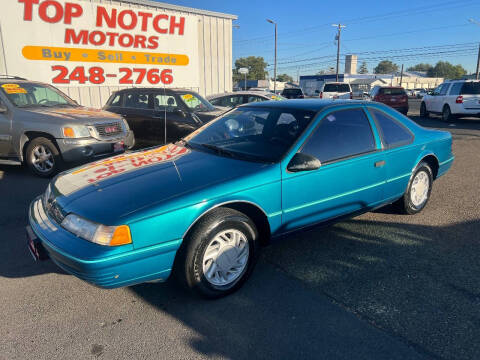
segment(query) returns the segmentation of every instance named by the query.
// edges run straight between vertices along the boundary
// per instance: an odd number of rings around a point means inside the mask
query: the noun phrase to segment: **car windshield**
[[[465,82],[463,85],[461,93],[463,95],[480,95],[480,82]]]
[[[181,93],[179,94],[182,100],[188,108],[189,108],[195,112],[204,112],[215,111],[216,109],[210,102],[198,94],[191,92],[184,92],[186,93]]]
[[[5,83],[0,86],[1,89],[13,105],[20,108],[33,107],[44,107],[67,106],[75,107],[79,105],[76,103],[54,87],[46,84],[26,83],[10,83],[12,84]]]
[[[222,156],[228,156],[252,161],[269,162],[277,162],[282,158],[315,116],[315,112],[290,109],[241,107],[224,115],[191,134],[184,139],[186,144],[198,149],[216,153]]]
[[[348,84],[325,84],[323,92],[350,92],[350,88]]]

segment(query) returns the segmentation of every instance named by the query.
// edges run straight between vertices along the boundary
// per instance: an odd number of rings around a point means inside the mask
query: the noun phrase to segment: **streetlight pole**
[[[332,26],[334,26],[338,28],[337,39],[337,51],[336,70],[336,82],[340,81],[339,80],[339,64],[340,48],[341,32],[342,28],[345,28],[346,26],[339,23],[340,24],[332,24]]]
[[[480,66],[480,43],[479,46],[479,50],[477,58],[476,75],[476,80],[480,79],[479,78]],[[474,24],[479,25],[480,25],[480,22],[479,22],[472,18],[470,18],[469,21]]]
[[[276,93],[276,87],[277,69],[277,23],[272,20],[268,19],[267,18],[267,22],[274,24],[275,28],[275,41],[274,60],[274,93]]]

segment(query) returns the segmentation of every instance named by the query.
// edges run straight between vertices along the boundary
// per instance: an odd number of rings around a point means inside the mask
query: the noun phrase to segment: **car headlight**
[[[127,225],[113,226],[105,226],[88,220],[74,214],[69,214],[64,219],[61,224],[64,228],[79,237],[97,244],[109,246],[115,246],[129,244],[132,242],[131,237],[130,230]]]
[[[63,135],[68,138],[80,138],[89,137],[91,136],[87,126],[81,125],[72,125],[74,126],[63,127]]]

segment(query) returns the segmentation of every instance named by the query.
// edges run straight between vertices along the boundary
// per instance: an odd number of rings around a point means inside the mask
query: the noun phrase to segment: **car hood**
[[[251,174],[268,165],[260,163],[250,162],[223,157],[208,153],[194,150],[181,146],[171,144],[165,146],[124,154],[86,165],[61,174],[54,180],[52,190],[58,204],[65,214],[71,212],[89,219],[111,225],[117,224],[125,218],[140,210],[147,209],[215,185]]]
[[[216,109],[212,111],[200,112],[195,112],[196,115],[202,120],[208,120],[208,121],[220,116],[231,109],[232,108],[224,107],[220,107],[216,106],[215,108]]]
[[[44,107],[25,110],[21,109],[29,114],[29,116],[42,118],[43,122],[47,116],[49,120],[61,122],[70,121],[68,122],[88,123],[99,122],[103,121],[122,120],[119,115],[106,111],[97,109],[82,107],[69,108],[63,107],[54,107],[48,108]]]

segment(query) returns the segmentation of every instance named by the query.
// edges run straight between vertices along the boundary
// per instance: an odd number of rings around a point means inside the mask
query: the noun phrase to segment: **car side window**
[[[122,98],[121,94],[116,94],[112,100],[110,104],[110,106],[120,107],[122,102]]]
[[[150,109],[149,102],[149,98],[148,94],[140,93],[130,93],[126,95],[125,102],[125,107],[129,108],[144,109]]]
[[[249,95],[247,103],[248,101],[248,103],[253,102],[261,102],[266,100],[258,96],[250,96]]]
[[[450,90],[449,95],[453,95],[456,96],[460,95],[463,84],[464,83],[458,82],[452,85]]]
[[[373,133],[368,119],[363,109],[358,108],[356,109],[351,109],[335,111],[325,116],[304,145],[301,152],[307,154],[317,157],[322,163],[329,162],[352,156],[374,151],[376,147]]]
[[[372,114],[379,129],[384,144],[387,148],[391,148],[407,144],[413,141],[413,136],[411,132],[404,126],[399,122],[381,111],[375,109],[369,108],[370,113]]]
[[[440,90],[439,96],[440,95],[446,95],[449,87],[450,87],[450,84],[443,84],[441,89]]]
[[[168,112],[172,112],[178,108],[178,105],[176,100],[174,96],[172,95],[159,94],[155,94],[154,97],[154,109],[158,111],[159,110],[165,110]]]

